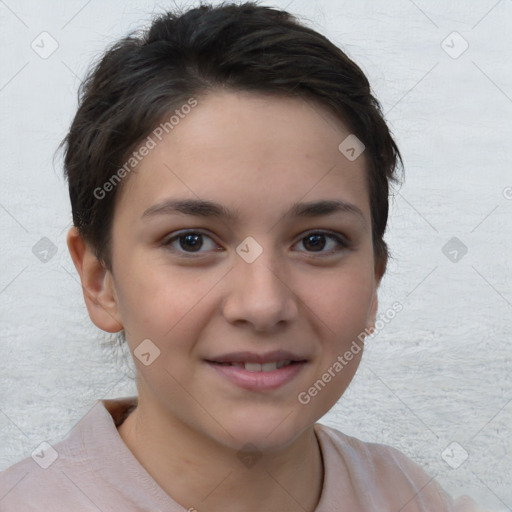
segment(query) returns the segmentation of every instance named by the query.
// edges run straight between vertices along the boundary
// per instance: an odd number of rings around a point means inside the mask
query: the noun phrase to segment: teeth
[[[258,363],[253,363],[247,362],[244,364],[245,370],[246,370],[250,372],[258,372],[262,371],[262,365]]]
[[[250,362],[242,363],[232,363],[233,366],[242,367],[247,371],[252,372],[266,372],[273,371],[277,369],[281,368],[291,363],[291,360],[285,360],[281,361],[270,362],[262,364]]]

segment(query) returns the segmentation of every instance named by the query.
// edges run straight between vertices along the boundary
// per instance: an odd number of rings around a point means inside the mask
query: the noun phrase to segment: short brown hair
[[[240,4],[202,5],[184,12],[168,12],[156,18],[147,30],[138,35],[131,34],[112,45],[91,70],[79,89],[79,106],[69,131],[60,145],[65,147],[64,168],[68,182],[74,224],[101,262],[111,271],[111,231],[115,201],[122,183],[104,198],[98,199],[94,191],[109,181],[133,150],[162,120],[191,97],[221,89],[297,97],[319,102],[341,119],[365,146],[374,253],[385,269],[389,251],[383,237],[387,225],[389,182],[397,181],[396,168],[401,156],[382,114],[379,102],[372,94],[365,74],[345,53],[322,35],[300,23],[286,11],[246,2]]]

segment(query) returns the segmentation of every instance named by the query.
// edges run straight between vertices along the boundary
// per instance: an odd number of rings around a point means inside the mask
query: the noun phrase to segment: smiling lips
[[[260,364],[261,363],[243,362],[219,363],[220,364],[234,366],[242,368],[250,372],[267,372],[276,370],[288,365],[293,361],[289,360],[280,360],[282,361],[277,361]]]
[[[264,354],[260,354],[245,351],[227,354],[207,360],[209,362],[224,365],[229,365],[239,367],[251,372],[266,372],[273,371],[297,362],[306,362],[306,358],[288,351],[278,351],[268,352]]]
[[[205,360],[208,364],[229,380],[242,388],[257,391],[276,389],[292,379],[305,365],[307,359],[299,355],[286,351],[275,351],[264,354],[259,354],[251,352],[237,352]]]

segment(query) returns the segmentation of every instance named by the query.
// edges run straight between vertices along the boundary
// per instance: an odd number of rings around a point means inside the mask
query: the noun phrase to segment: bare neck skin
[[[175,501],[187,509],[208,512],[222,510],[226,512],[254,512],[264,510],[268,511],[313,512],[319,502],[323,483],[323,465],[321,451],[312,426],[292,444],[275,454],[258,454],[252,462],[242,462],[235,451],[204,437],[179,421],[162,420],[157,413],[148,413],[139,402],[138,406],[118,428],[120,436],[134,455],[163,490]]]

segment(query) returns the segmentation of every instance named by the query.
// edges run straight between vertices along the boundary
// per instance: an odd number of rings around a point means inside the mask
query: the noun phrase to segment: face
[[[222,444],[237,449],[249,442],[266,451],[289,444],[327,412],[345,391],[358,366],[363,351],[352,350],[353,357],[340,368],[336,364],[374,319],[378,281],[372,246],[370,210],[364,154],[350,162],[337,147],[351,132],[321,106],[299,99],[267,97],[246,93],[221,92],[198,98],[198,105],[148,153],[123,185],[115,210],[112,235],[114,313],[125,329],[131,353],[146,353],[142,361],[135,355],[140,406],[164,419],[186,425]],[[313,204],[321,201],[336,201],[323,207]],[[318,382],[329,369],[331,378]],[[316,391],[308,392],[317,381]]]

